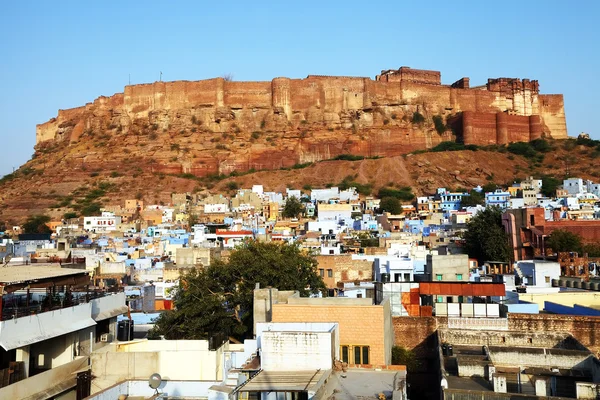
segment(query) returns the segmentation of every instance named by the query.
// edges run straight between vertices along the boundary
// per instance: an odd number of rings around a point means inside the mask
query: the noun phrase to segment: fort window
[[[333,277],[332,270],[333,269],[328,269],[327,271],[327,275],[329,278]]]
[[[501,342],[504,343],[506,342],[506,337],[502,336],[501,338]]]
[[[528,343],[531,344],[532,344],[532,338],[528,338]]]
[[[321,277],[324,277],[324,269],[319,269],[319,273]]]

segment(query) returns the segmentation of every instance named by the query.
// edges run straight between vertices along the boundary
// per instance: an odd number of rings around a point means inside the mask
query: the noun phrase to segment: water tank
[[[134,324],[132,320],[123,320],[118,322],[117,327],[117,340],[120,341],[128,341],[133,340],[133,334]]]
[[[390,281],[390,274],[388,273],[382,273],[381,276],[381,281],[384,283],[389,283]]]

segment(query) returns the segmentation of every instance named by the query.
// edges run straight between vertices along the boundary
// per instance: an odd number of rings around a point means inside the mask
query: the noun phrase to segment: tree
[[[232,252],[227,262],[217,261],[204,269],[193,269],[181,278],[179,287],[174,297],[175,310],[163,313],[156,322],[155,328],[150,332],[149,337],[156,338],[163,334],[167,339],[206,339],[214,335],[232,336],[242,339],[248,335],[252,335],[253,317],[253,291],[257,282],[263,287],[269,286],[283,290],[297,290],[303,296],[324,290],[325,286],[317,271],[317,260],[310,254],[306,254],[295,244],[266,243],[251,240],[243,243]]]
[[[579,235],[566,230],[559,229],[553,231],[548,239],[547,244],[555,252],[577,252],[581,253],[583,249],[582,243],[582,239]]]
[[[381,199],[379,208],[380,208],[381,213],[385,211],[391,213],[392,215],[396,215],[401,213],[402,211],[402,207],[400,202],[398,198],[394,197],[385,197]]]
[[[465,242],[464,248],[471,258],[475,258],[481,263],[488,261],[501,261],[508,262],[510,257],[510,253],[508,241],[508,237],[502,225],[502,210],[498,207],[489,207],[475,215],[467,225],[467,229],[463,235]]]
[[[46,215],[34,215],[30,216],[22,226],[23,232],[27,234],[49,234],[53,232],[46,224],[51,221],[50,217]]]
[[[294,196],[292,196],[287,199],[283,209],[282,214],[284,218],[296,218],[304,212],[304,206],[301,201]]]
[[[543,195],[547,197],[551,197],[555,196],[557,188],[562,182],[559,180],[551,176],[543,176],[542,179],[542,187],[541,191]]]
[[[461,199],[461,207],[467,207],[479,205],[484,204],[485,200],[485,198],[483,194],[475,190],[471,190],[469,194],[469,196],[463,196]]]
[[[63,219],[68,220],[73,219],[78,217],[78,214],[75,212],[68,212],[64,214],[63,215]]]

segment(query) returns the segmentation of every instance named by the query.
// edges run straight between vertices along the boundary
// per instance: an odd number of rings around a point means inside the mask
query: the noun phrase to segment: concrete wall
[[[51,338],[61,336],[71,332],[75,332],[96,324],[91,318],[92,312],[92,303],[84,304],[24,317],[9,320],[0,322],[0,340],[6,345],[10,343],[15,348],[21,347],[29,344],[33,341],[38,342]]]
[[[109,345],[92,354],[92,371],[93,375],[100,377],[94,387],[99,391],[123,380],[140,379],[147,379],[152,373],[159,373],[164,379],[179,380],[195,380],[218,381],[222,380],[222,359],[223,347],[213,351],[208,351],[208,341],[201,340],[153,341],[143,341]],[[185,364],[185,368],[180,367]]]
[[[340,344],[335,342],[335,332],[287,332],[267,331],[262,333],[261,340],[261,368],[267,371],[271,370],[276,371],[312,370],[319,369],[331,369],[335,355],[334,349]]]
[[[2,388],[0,388],[0,399],[24,399],[51,388],[63,382],[73,379],[75,372],[85,368],[88,364],[87,358],[80,357],[68,363],[26,379]]]
[[[119,395],[127,395],[131,397],[138,396],[145,398],[151,398],[156,392],[148,386],[147,378],[143,380],[131,380],[118,383],[92,395],[85,400],[114,400],[119,398]],[[164,380],[159,389],[160,393],[169,396],[208,397],[210,387],[220,382],[212,381],[188,381]]]
[[[427,255],[427,263],[424,271],[429,274],[432,281],[437,281],[437,275],[442,275],[442,281],[457,281],[457,274],[462,274],[462,281],[469,281],[469,268],[468,255],[464,254],[457,254],[453,255]]]
[[[537,304],[542,310],[546,301],[562,305],[571,307],[577,304],[583,306],[594,306],[600,304],[600,292],[583,291],[581,292],[567,291],[569,292],[547,293],[519,293],[519,300]]]

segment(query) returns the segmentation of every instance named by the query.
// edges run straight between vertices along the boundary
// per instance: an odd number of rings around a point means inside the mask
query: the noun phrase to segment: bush
[[[412,188],[407,186],[408,187],[403,187],[398,190],[396,189],[386,187],[380,188],[378,192],[377,197],[381,199],[388,197],[392,197],[402,201],[409,201],[413,200],[415,196],[412,192]]]
[[[252,132],[251,137],[253,139],[259,139],[260,137],[260,133],[256,131],[254,132]]]
[[[508,151],[513,154],[518,155],[531,159],[535,158],[538,154],[536,150],[530,143],[522,142],[513,142],[508,145],[507,148]]]
[[[433,120],[435,128],[438,133],[438,134],[442,134],[446,131],[447,127],[444,123],[443,118],[443,117],[439,115],[435,115],[434,117],[433,115]]]
[[[239,185],[238,183],[234,181],[229,181],[226,186],[228,190],[234,191],[235,190],[239,189]]]
[[[424,122],[425,122],[425,118],[422,114],[417,111],[416,110],[413,114],[412,119],[412,123],[416,124],[420,124]]]
[[[75,212],[68,212],[63,215],[63,219],[67,220],[77,218],[78,216],[79,215]]]
[[[341,154],[331,159],[334,160],[354,161],[364,160],[365,157],[364,156],[348,154]]]

